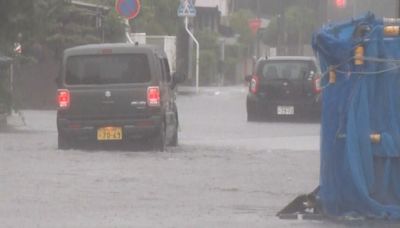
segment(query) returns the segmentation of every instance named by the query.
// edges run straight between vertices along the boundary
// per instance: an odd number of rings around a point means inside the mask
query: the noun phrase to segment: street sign
[[[132,19],[136,17],[139,14],[141,6],[140,1],[141,0],[116,0],[116,3],[115,8],[119,15],[127,19]]]
[[[251,30],[254,36],[255,35],[256,35],[261,26],[261,19],[259,18],[253,18],[255,19],[250,19],[248,23]]]
[[[14,52],[17,54],[21,54],[22,52],[22,47],[20,43],[19,42],[15,42],[14,45]]]
[[[196,15],[196,10],[192,0],[181,0],[178,8],[177,13],[179,17],[195,17]]]

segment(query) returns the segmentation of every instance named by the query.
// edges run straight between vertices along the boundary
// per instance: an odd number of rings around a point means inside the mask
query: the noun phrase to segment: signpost
[[[199,91],[199,43],[198,41],[190,30],[188,26],[188,17],[195,17],[196,15],[196,10],[192,0],[181,0],[177,11],[177,15],[180,17],[185,17],[185,28],[187,32],[194,42],[195,42],[196,46],[196,93],[200,92]]]
[[[181,17],[195,17],[196,15],[196,10],[193,4],[192,0],[181,0],[180,4],[178,8],[178,16]]]
[[[22,47],[20,43],[19,42],[15,42],[14,45],[14,51],[16,55],[20,55],[22,52]]]
[[[115,7],[118,14],[128,20],[133,19],[139,14],[141,7],[140,1],[138,0],[118,0],[116,1],[116,5]]]
[[[126,30],[126,36],[127,40],[131,43],[133,43],[133,42],[130,36],[130,28],[129,21],[130,19],[134,19],[139,13],[141,8],[140,0],[116,0],[115,7],[115,8],[117,12],[121,17],[125,18]]]

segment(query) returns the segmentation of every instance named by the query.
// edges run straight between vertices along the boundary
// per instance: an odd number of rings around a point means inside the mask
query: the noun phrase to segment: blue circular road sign
[[[117,12],[123,17],[127,19],[132,19],[136,17],[139,13],[141,7],[140,0],[116,0],[116,5],[115,7]]]

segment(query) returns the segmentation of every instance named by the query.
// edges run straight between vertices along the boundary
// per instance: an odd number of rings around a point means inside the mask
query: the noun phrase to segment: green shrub
[[[200,50],[200,55],[199,76],[199,84],[203,86],[216,84],[217,82],[217,73],[218,75],[217,68],[217,56],[215,52],[215,50]]]

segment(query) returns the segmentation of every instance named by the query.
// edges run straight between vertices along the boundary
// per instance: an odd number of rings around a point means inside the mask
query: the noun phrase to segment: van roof
[[[161,56],[166,58],[164,51],[157,46],[153,45],[139,45],[128,43],[106,43],[102,44],[92,44],[82,45],[66,49],[63,53],[68,56],[73,55],[84,55],[99,54],[103,50],[107,50],[111,49],[113,53],[121,54],[130,53],[146,53],[150,52],[155,53]]]

